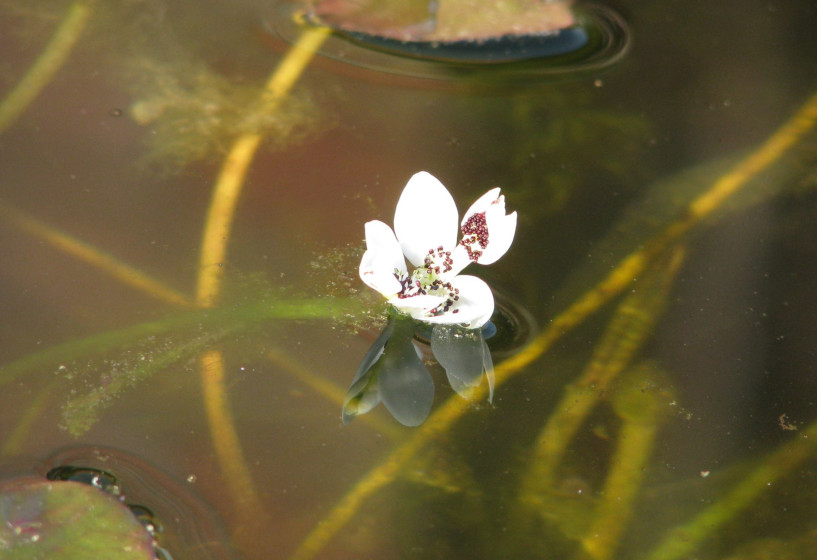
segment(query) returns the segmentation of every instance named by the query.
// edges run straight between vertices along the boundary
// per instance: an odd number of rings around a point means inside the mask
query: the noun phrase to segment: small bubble
[[[186,481],[191,484],[192,484],[196,483],[197,479],[197,476],[194,474],[190,474],[186,477]]]
[[[119,108],[113,108],[107,113],[111,116],[115,117],[119,117],[123,115],[123,110]]]

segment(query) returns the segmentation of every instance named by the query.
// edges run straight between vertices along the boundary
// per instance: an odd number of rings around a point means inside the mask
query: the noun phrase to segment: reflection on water
[[[364,61],[367,48],[313,27],[301,35],[290,19],[293,3],[151,1],[121,4],[41,1],[3,4],[0,130],[0,307],[2,315],[0,448],[6,476],[67,463],[114,473],[128,495],[162,519],[174,558],[193,557],[198,543],[217,544],[218,558],[501,558],[684,559],[809,558],[815,508],[810,480],[817,437],[813,400],[817,244],[813,236],[817,84],[811,74],[817,14],[809,1],[751,6],[735,2],[706,5],[691,15],[685,2],[608,2],[602,8],[624,16],[635,37],[627,56],[580,74],[560,71],[558,82],[519,66],[496,72],[476,65],[470,74],[377,50],[375,64]],[[520,219],[514,246],[500,262],[477,273],[496,290],[509,322],[531,326],[507,342],[492,341],[498,384],[493,403],[460,399],[438,364],[427,363],[437,388],[428,421],[406,429],[377,409],[344,427],[339,413],[349,379],[382,327],[382,308],[357,279],[364,222],[376,218],[388,223],[406,176],[427,168],[463,200],[500,185]],[[174,480],[189,480],[202,500],[194,499]]]

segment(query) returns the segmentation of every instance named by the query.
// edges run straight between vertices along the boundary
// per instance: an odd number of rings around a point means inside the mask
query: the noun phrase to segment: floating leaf
[[[428,0],[311,0],[307,2],[312,14],[326,24],[336,29],[360,32],[405,41],[445,41],[476,40],[507,35],[519,35],[553,33],[574,25],[575,18],[571,9],[572,2],[567,0],[507,0],[495,2],[487,2],[483,0],[445,0],[440,2]]]
[[[0,557],[18,560],[73,560],[83,558],[103,558],[107,560],[152,560],[154,556],[152,538],[128,507],[115,498],[92,486],[75,482],[54,482],[31,477],[0,482],[0,551]]]

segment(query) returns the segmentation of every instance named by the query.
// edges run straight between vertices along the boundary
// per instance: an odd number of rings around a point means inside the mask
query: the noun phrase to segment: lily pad
[[[17,560],[73,560],[81,558],[103,558],[107,560],[150,560],[154,558],[152,538],[128,507],[112,496],[92,486],[76,482],[55,482],[32,477],[26,477],[0,482],[0,558],[13,558]]]
[[[367,34],[404,41],[428,41],[443,42],[467,40],[473,41],[508,35],[520,35],[551,33],[568,28],[577,23],[569,0],[505,0],[497,1],[475,0],[306,0],[311,16],[336,29]]]

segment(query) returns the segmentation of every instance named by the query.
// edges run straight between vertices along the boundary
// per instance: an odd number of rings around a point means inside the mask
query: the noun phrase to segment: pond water
[[[532,59],[519,66],[468,61],[465,67],[387,53],[292,23],[293,3],[258,0],[119,2],[39,0],[1,3],[0,149],[0,477],[41,476],[59,464],[110,470],[169,530],[158,542],[175,558],[379,558],[806,559],[813,555],[817,453],[817,301],[812,288],[817,269],[817,75],[817,6],[812,2],[603,2],[631,34],[608,64]],[[385,323],[385,303],[357,277],[367,220],[391,222],[405,181],[421,169],[436,175],[451,192],[461,212],[485,191],[497,185],[520,218],[512,248],[497,264],[468,268],[491,285],[497,300],[497,337],[489,341],[498,379],[493,401],[463,399],[450,388],[440,367],[429,362],[437,390],[430,418],[416,429],[399,425],[381,406],[343,426],[340,405],[359,363]]]

